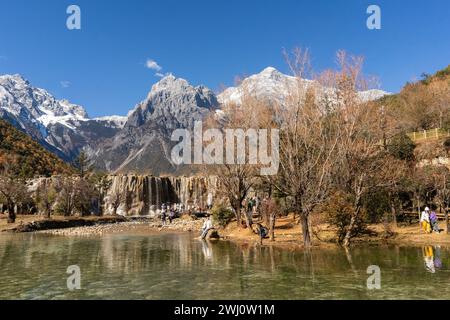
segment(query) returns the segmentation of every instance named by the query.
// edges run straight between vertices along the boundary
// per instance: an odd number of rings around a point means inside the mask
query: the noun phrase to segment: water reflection
[[[423,256],[425,267],[426,270],[431,273],[435,273],[437,268],[438,269],[442,268],[441,251],[441,250],[440,246],[432,247],[434,246],[425,246],[423,249]]]
[[[212,257],[213,256],[211,243],[208,241],[204,239],[202,239],[202,249],[204,256],[206,260],[210,260]]]
[[[73,238],[28,234],[24,235],[0,235],[0,298],[7,299],[80,299],[212,299],[350,299],[429,298],[450,298],[448,261],[449,249],[429,246],[424,248],[416,247],[384,246],[355,248],[351,251],[335,248],[305,251],[242,243],[215,242],[201,241],[188,234],[165,234],[152,236],[112,235],[99,238]],[[82,291],[70,292],[66,289],[66,270],[69,265],[80,265],[82,276]],[[366,287],[366,268],[371,265],[378,265],[382,272],[382,290],[369,291]]]

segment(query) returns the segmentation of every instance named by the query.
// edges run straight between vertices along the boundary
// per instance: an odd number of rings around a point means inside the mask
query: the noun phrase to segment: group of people
[[[440,233],[440,231],[438,223],[438,219],[437,215],[435,211],[431,211],[427,206],[422,213],[421,216],[420,221],[423,231],[427,233],[431,233],[433,232]]]
[[[258,196],[253,196],[255,197],[251,197],[245,200],[244,201],[244,207],[247,211],[249,213],[255,214],[257,213],[260,206],[260,200]]]
[[[161,216],[161,222],[164,227],[167,223],[167,219],[168,220],[170,225],[173,221],[176,217],[179,212],[180,212],[181,208],[178,207],[179,205],[170,206],[170,204],[163,203],[161,207],[161,213],[160,218]]]

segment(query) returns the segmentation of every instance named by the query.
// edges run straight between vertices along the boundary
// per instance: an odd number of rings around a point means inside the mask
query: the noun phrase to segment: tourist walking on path
[[[420,220],[421,225],[423,230],[427,233],[431,233],[430,217],[429,212],[430,210],[427,206],[423,212],[422,212]]]

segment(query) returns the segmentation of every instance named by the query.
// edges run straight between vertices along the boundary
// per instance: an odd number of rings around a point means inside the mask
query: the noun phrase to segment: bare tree
[[[51,218],[52,207],[57,197],[56,191],[52,183],[51,179],[43,179],[40,183],[36,191],[35,196],[35,201],[38,206],[38,208],[44,215],[47,219]]]
[[[118,188],[118,189],[113,190],[109,197],[109,201],[113,209],[113,214],[116,215],[117,215],[117,211],[121,204],[125,202],[126,200],[126,191]]]
[[[446,232],[449,233],[449,224],[448,209],[450,198],[450,190],[449,186],[450,180],[450,170],[445,166],[441,165],[433,168],[432,172],[431,177],[434,187],[436,194],[435,199],[440,209],[444,211],[445,217]]]
[[[277,111],[276,119],[280,120],[281,129],[280,154],[280,170],[278,175],[275,179],[271,178],[271,183],[280,193],[293,199],[294,210],[299,214],[302,230],[304,247],[309,247],[311,243],[309,220],[310,216],[314,209],[325,200],[331,190],[332,174],[334,167],[333,162],[338,140],[336,122],[333,117],[332,106],[325,104],[333,100],[318,99],[317,88],[312,84],[308,86],[303,82],[309,67],[309,58],[308,51],[295,49],[291,55],[286,54],[286,59],[297,80],[295,88],[289,87],[289,97]]]
[[[271,241],[275,241],[275,233],[276,219],[279,214],[280,214],[280,210],[278,206],[275,201],[271,198],[266,197],[263,201],[261,205],[261,214],[263,218],[266,225],[268,226],[269,230],[269,234]]]
[[[337,118],[339,130],[339,146],[335,161],[339,170],[334,173],[335,186],[353,197],[353,208],[349,225],[343,241],[343,246],[348,247],[352,238],[355,234],[354,230],[363,208],[363,196],[372,190],[392,185],[396,181],[388,164],[394,160],[388,156],[383,143],[384,129],[379,124],[380,115],[382,111],[376,104],[366,104],[358,97],[358,91],[363,90],[366,83],[362,73],[362,67],[363,59],[359,57],[348,56],[345,52],[341,51],[337,54],[339,69],[334,76],[334,88],[336,92],[337,104]]]
[[[16,206],[19,206],[28,196],[26,185],[24,181],[6,173],[6,175],[0,175],[0,200],[5,202],[7,208],[8,214],[8,223],[15,223],[16,217]]]
[[[204,166],[205,173],[217,176],[219,189],[217,192],[219,197],[225,197],[229,202],[234,211],[238,226],[242,227],[242,211],[247,209],[243,207],[243,203],[252,188],[259,179],[259,164],[251,161],[253,155],[251,154],[249,145],[242,147],[241,142],[245,143],[250,142],[249,131],[255,132],[260,127],[267,129],[261,123],[270,117],[269,109],[251,93],[244,90],[241,104],[229,104],[223,107],[223,117],[219,118],[213,117],[207,120],[205,127],[215,128],[221,131],[227,139],[233,139],[230,141],[226,141],[226,145],[231,145],[230,151],[226,146],[223,152],[233,152],[233,163],[228,163],[226,160],[222,165]],[[228,130],[240,131],[243,135],[230,137],[224,132]],[[252,221],[247,214],[243,215],[248,228],[252,229]],[[244,154],[244,159],[239,159],[239,154]]]
[[[58,194],[57,199],[57,211],[65,216],[70,216],[73,214],[75,207],[76,180],[72,177],[68,176],[63,176],[57,178],[55,182],[55,188]]]

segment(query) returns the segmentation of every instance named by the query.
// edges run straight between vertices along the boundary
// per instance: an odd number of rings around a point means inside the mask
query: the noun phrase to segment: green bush
[[[221,227],[225,227],[226,226],[230,223],[234,216],[234,214],[231,209],[228,208],[223,205],[217,205],[213,207],[211,211],[213,216],[214,221],[218,223]]]
[[[387,148],[389,153],[394,157],[401,160],[411,161],[414,160],[414,151],[416,146],[409,136],[404,133],[401,133],[394,136],[389,142]]]
[[[327,220],[329,224],[337,228],[337,242],[342,243],[344,239],[348,229],[350,225],[351,218],[354,211],[353,201],[351,196],[343,192],[336,192],[327,202],[323,207],[323,211],[326,215]],[[361,234],[366,230],[365,217],[366,215],[365,210],[362,210],[357,218],[356,223],[351,233],[351,238],[356,237]]]
[[[363,202],[367,215],[367,219],[369,223],[377,223],[382,222],[386,214],[391,211],[389,195],[386,191],[381,189],[382,190],[374,190],[371,192],[365,194],[363,198]]]

